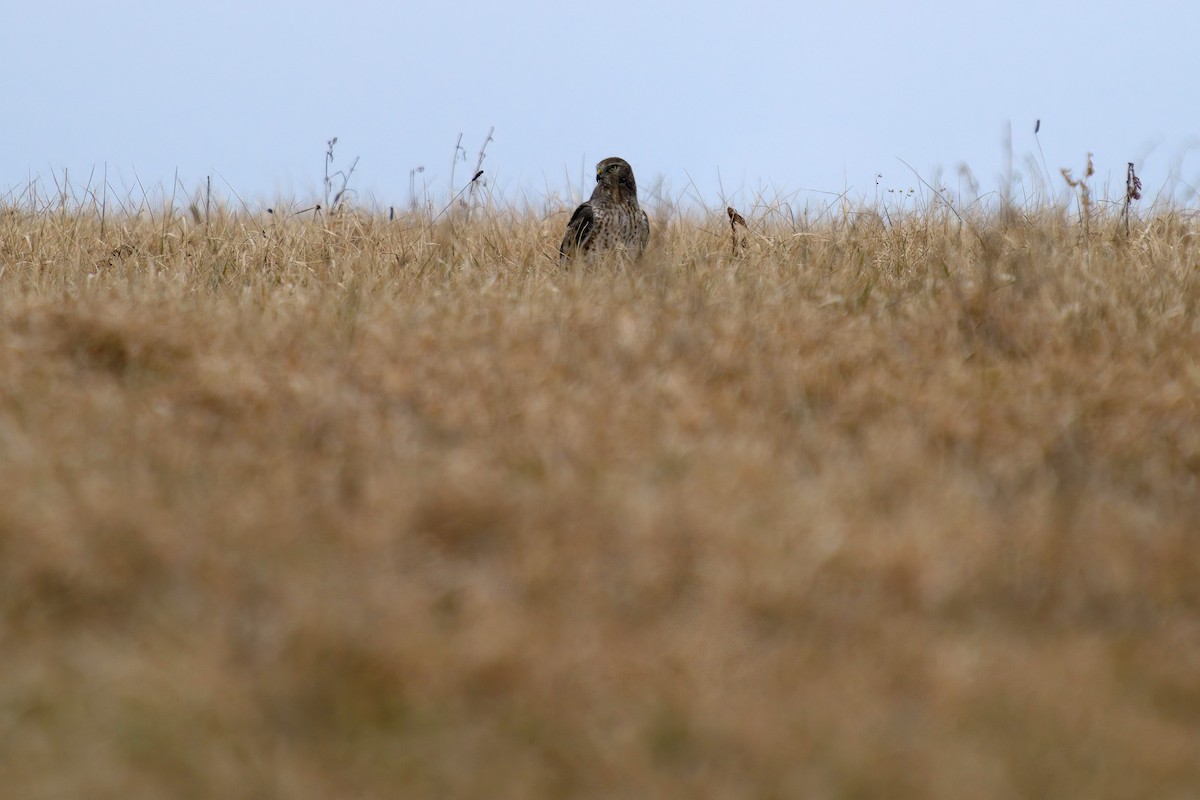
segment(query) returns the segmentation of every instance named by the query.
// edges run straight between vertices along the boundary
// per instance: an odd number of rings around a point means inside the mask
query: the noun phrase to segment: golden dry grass
[[[354,798],[853,798],[1195,797],[1200,780],[1200,242],[1196,225],[1176,211],[1143,221],[1127,242],[1116,220],[1093,220],[1089,233],[1057,211],[958,222],[931,209],[882,220],[867,209],[798,228],[761,218],[734,259],[723,214],[660,220],[642,266],[560,273],[552,256],[567,216],[495,211],[467,220],[215,216],[210,228],[185,217],[109,217],[103,238],[94,213],[6,210],[0,218],[0,774],[5,797]]]

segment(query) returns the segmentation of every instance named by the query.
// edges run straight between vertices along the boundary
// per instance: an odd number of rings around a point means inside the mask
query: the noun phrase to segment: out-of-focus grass
[[[1200,329],[1196,225],[1176,211],[1147,220],[1127,238],[1117,221],[1093,220],[1088,233],[1053,211],[968,222],[926,211],[882,218],[868,210],[797,227],[755,220],[746,247],[731,255],[728,220],[688,216],[658,223],[643,265],[560,273],[553,255],[565,216],[494,212],[471,219],[263,218],[219,212],[208,226],[182,218],[109,218],[103,237],[94,213],[0,215],[0,781],[10,797],[692,797],[1191,797],[1200,783]]]

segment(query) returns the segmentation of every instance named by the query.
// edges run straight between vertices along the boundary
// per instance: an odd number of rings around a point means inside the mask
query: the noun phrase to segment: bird
[[[636,261],[644,253],[649,237],[649,222],[647,213],[638,205],[636,183],[631,166],[623,158],[611,157],[598,162],[596,169],[596,186],[589,200],[577,207],[569,221],[560,248],[560,264],[564,266],[577,257],[585,257],[607,252],[616,252]]]

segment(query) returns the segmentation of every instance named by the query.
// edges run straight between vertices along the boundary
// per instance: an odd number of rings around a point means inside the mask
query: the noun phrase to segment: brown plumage
[[[560,263],[565,265],[574,258],[595,255],[605,252],[618,252],[634,260],[640,258],[646,247],[649,236],[649,222],[646,212],[638,205],[636,185],[632,169],[625,160],[613,157],[605,159],[598,164],[596,175],[597,184],[589,200],[576,209],[569,222],[560,247]]]

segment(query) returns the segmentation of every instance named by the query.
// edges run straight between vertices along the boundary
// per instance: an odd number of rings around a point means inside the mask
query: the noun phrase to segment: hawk
[[[560,247],[560,263],[565,265],[575,257],[610,251],[621,252],[634,260],[640,258],[646,247],[649,236],[649,223],[647,213],[638,205],[636,185],[632,169],[624,159],[613,157],[599,162],[596,169],[596,186],[589,200],[578,207],[572,215]]]

